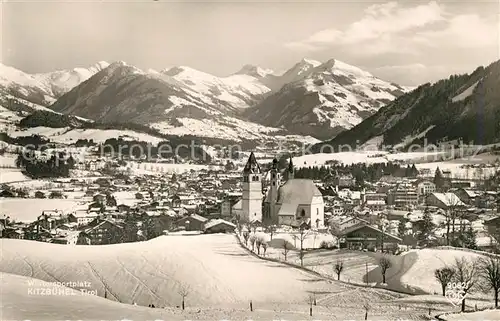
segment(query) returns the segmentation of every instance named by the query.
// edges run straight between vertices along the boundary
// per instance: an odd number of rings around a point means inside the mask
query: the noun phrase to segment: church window
[[[273,173],[272,175],[272,179],[275,179],[276,178],[276,174]]]
[[[275,186],[276,184],[276,182],[272,182],[272,185]]]
[[[244,182],[248,182],[249,181],[249,177],[248,176],[244,176],[243,179]]]
[[[305,217],[306,213],[305,215],[305,211],[303,208],[301,211],[301,216],[304,217]]]
[[[316,214],[319,215],[319,208],[316,209]]]

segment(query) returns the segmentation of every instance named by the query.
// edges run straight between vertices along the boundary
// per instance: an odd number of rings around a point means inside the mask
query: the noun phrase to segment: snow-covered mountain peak
[[[326,71],[336,73],[343,73],[357,76],[362,77],[366,77],[370,78],[374,76],[372,74],[357,67],[346,63],[336,59],[330,59],[316,68],[319,71]]]
[[[311,59],[305,58],[304,58],[299,62],[302,64],[306,64],[314,66],[312,67],[316,67],[322,64],[321,63],[321,62]]]
[[[263,78],[269,75],[274,73],[274,71],[270,69],[265,69],[254,65],[248,64],[242,67],[236,74],[242,74],[250,76],[257,78]]]

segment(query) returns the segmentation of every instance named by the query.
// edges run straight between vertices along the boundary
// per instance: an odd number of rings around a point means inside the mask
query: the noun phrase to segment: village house
[[[419,203],[423,203],[428,195],[434,192],[436,192],[436,186],[431,180],[427,179],[420,179],[415,182],[418,198]]]
[[[76,210],[75,212],[68,215],[68,221],[76,223],[79,226],[83,226],[88,224],[94,220],[99,217],[99,213],[94,211],[80,210]]]
[[[395,236],[385,232],[373,226],[366,224],[358,224],[341,231],[340,240],[340,247],[352,250],[360,250],[364,249],[373,250],[377,250],[377,247],[382,247],[385,249],[392,249],[402,242],[401,238]]]
[[[461,201],[459,197],[453,193],[431,193],[426,199],[426,205],[430,206],[434,206],[444,210],[447,210],[451,208],[462,208],[467,207],[465,203]]]
[[[101,220],[97,219],[93,221],[95,225],[84,230],[85,235],[90,239],[90,244],[94,245],[113,244],[120,243],[123,239],[123,235],[124,231],[122,226],[110,220]]]
[[[175,228],[179,229],[183,229],[186,231],[203,231],[204,229],[204,224],[209,220],[206,218],[196,214],[192,214],[192,215],[178,219],[174,224]]]
[[[233,233],[236,227],[236,225],[232,223],[222,219],[215,219],[217,220],[212,220],[207,223],[204,227],[204,233],[208,234],[213,233]]]

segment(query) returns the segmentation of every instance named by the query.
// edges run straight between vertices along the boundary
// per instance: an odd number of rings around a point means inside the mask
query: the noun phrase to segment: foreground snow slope
[[[107,288],[107,297],[127,304],[135,302],[141,305],[171,306],[179,303],[179,288],[188,286],[190,290],[190,304],[201,306],[225,303],[256,302],[304,302],[308,295],[307,291],[330,292],[343,291],[343,286],[330,285],[326,282],[311,282],[311,278],[308,274],[276,264],[263,264],[256,259],[248,256],[239,248],[234,245],[234,237],[230,235],[166,236],[146,242],[100,246],[69,246],[18,240],[1,240],[3,254],[1,271],[21,274],[49,281],[89,281],[101,297]]]
[[[500,320],[500,310],[490,310],[480,311],[468,313],[460,313],[441,316],[444,320],[449,321],[496,321]]]
[[[2,254],[0,272],[12,273],[50,282],[88,282],[87,289],[96,291],[99,296],[105,296],[110,300],[147,306],[151,303],[165,311],[168,315],[149,314],[163,320],[178,320],[168,314],[181,315],[183,320],[214,320],[218,319],[245,320],[274,320],[278,319],[295,320],[319,319],[326,320],[362,319],[364,315],[363,304],[370,304],[370,320],[419,320],[429,309],[418,302],[407,303],[394,301],[407,296],[380,289],[365,288],[337,282],[326,281],[311,274],[282,264],[260,260],[250,255],[237,245],[233,235],[195,235],[190,236],[164,236],[146,242],[100,246],[72,246],[44,243],[24,240],[0,239]],[[22,288],[18,283],[10,286],[1,285],[4,295],[9,298],[2,305],[21,305],[23,309],[10,308],[11,313],[18,312],[13,319],[78,319],[91,303],[102,310],[84,315],[83,319],[113,319],[129,317],[133,320],[148,319],[148,308],[125,306],[124,310],[116,312],[113,307],[121,307],[115,302],[109,302],[109,307],[100,305],[102,301],[77,302],[81,298],[70,297],[76,303],[59,302],[60,298],[38,298],[26,308],[26,287]],[[180,287],[189,287],[189,293],[186,299],[188,310],[183,313],[175,308],[181,301],[179,291]],[[308,298],[311,292],[316,293],[317,304],[314,317],[308,317]],[[249,313],[248,304],[252,299],[255,311]],[[66,309],[70,309],[76,315],[71,315]],[[75,286],[75,291],[83,288]],[[38,306],[44,302],[47,306]]]
[[[181,316],[175,316],[165,310],[122,304],[92,295],[83,295],[82,292],[58,286],[41,286],[39,280],[23,276],[4,273],[0,273],[2,292],[2,299],[0,303],[2,320],[100,320],[104,319],[111,320],[116,319],[143,320],[149,319],[178,320],[185,319]],[[36,291],[42,294],[41,288],[47,289],[43,293],[54,290],[65,295],[35,295]]]

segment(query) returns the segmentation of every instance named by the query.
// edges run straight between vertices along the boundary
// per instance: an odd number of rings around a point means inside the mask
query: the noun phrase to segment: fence
[[[461,251],[478,254],[478,255],[482,255],[495,258],[500,258],[500,255],[484,251],[475,250],[466,248],[461,248],[449,246],[438,246],[440,247],[436,247],[433,249],[450,250],[456,250]]]

